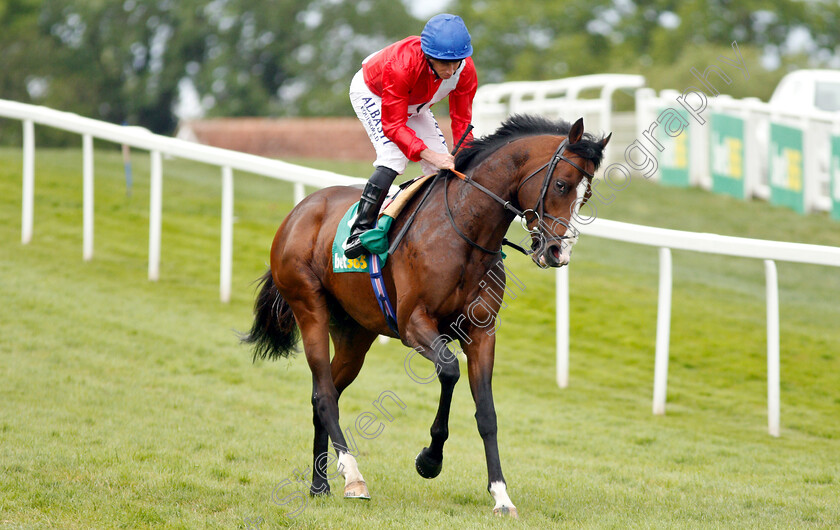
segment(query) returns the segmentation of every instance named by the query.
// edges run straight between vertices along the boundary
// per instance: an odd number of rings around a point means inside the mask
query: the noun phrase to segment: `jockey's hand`
[[[420,158],[432,164],[439,169],[447,169],[454,170],[454,157],[448,153],[438,153],[428,148],[420,152]]]

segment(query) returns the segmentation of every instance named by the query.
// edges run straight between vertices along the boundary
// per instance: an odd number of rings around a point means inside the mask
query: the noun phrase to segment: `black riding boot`
[[[352,259],[368,252],[358,237],[363,233],[376,227],[379,210],[387,195],[389,188],[397,173],[389,168],[378,166],[362,192],[356,217],[349,236],[343,246],[345,257]]]

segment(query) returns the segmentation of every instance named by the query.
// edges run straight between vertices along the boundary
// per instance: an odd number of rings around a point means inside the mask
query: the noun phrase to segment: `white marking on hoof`
[[[340,452],[337,465],[339,473],[345,478],[345,489],[344,494],[345,498],[349,498],[370,499],[366,484],[360,472],[359,472],[357,463],[354,457],[350,454],[345,452]]]
[[[345,486],[344,497],[349,498],[366,500],[370,500],[370,496],[364,481],[357,481],[352,483]]]
[[[507,506],[499,508],[494,508],[493,512],[495,516],[500,517],[509,517],[514,519],[518,519],[518,513],[516,507],[505,507]]]
[[[490,492],[495,501],[495,505],[493,511],[494,515],[499,516],[508,516],[514,518],[518,518],[518,512],[506,492],[506,484],[503,482],[493,482],[490,487]]]

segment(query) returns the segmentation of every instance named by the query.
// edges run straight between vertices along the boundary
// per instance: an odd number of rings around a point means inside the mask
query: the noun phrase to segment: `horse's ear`
[[[584,131],[583,118],[579,118],[572,126],[568,136],[568,140],[570,144],[574,144],[581,140]]]
[[[602,149],[606,147],[610,140],[612,135],[612,133],[610,133],[599,142]]]

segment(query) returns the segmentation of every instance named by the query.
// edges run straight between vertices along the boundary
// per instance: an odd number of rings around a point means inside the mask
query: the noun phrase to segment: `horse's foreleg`
[[[446,342],[438,332],[436,322],[430,318],[423,311],[417,311],[411,317],[405,338],[410,345],[415,346],[415,350],[434,363],[437,376],[441,386],[441,391],[438,410],[430,430],[431,438],[431,443],[418,454],[415,460],[415,465],[418,472],[422,477],[430,479],[438,476],[442,468],[443,450],[444,444],[448,437],[448,423],[452,398],[455,386],[460,376],[460,368],[456,357],[446,346]]]
[[[430,430],[431,443],[418,454],[415,460],[416,469],[422,477],[430,479],[439,475],[442,469],[443,448],[449,434],[448,425],[451,403],[455,385],[459,379],[460,373],[458,363],[454,354],[446,354],[452,358],[448,361],[442,360],[440,354],[435,362],[436,370],[440,369],[438,376],[441,387],[441,391],[438,410]]]
[[[464,345],[468,361],[468,371],[471,391],[476,405],[476,412],[475,416],[479,433],[484,444],[488,473],[488,489],[495,502],[493,511],[495,515],[518,517],[518,513],[507,493],[505,480],[502,472],[497,440],[497,421],[492,392],[492,375],[494,360],[495,336],[489,335],[482,330],[478,330],[470,335],[472,342]]]

